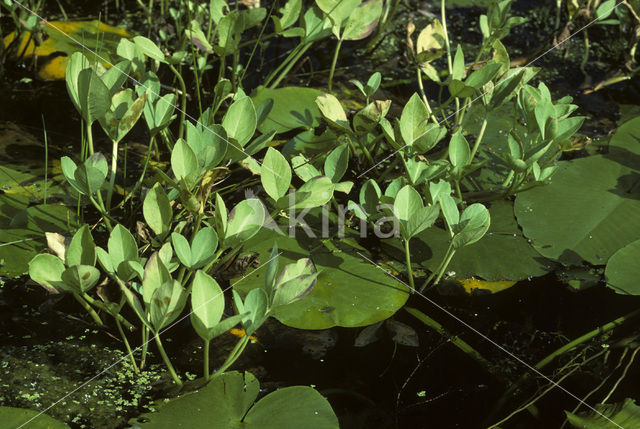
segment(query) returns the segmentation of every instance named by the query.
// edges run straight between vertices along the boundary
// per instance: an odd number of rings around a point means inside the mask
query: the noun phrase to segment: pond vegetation
[[[3,427],[264,428],[640,428],[638,377],[640,268],[640,87],[637,81],[640,1],[384,0],[169,1],[84,3],[4,0],[0,4],[0,113],[0,357],[0,421]]]

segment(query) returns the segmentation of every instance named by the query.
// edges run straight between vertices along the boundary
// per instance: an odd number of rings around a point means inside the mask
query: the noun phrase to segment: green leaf
[[[179,233],[174,232],[171,235],[172,244],[176,254],[180,260],[180,262],[188,268],[191,268],[193,263],[194,263],[191,251],[191,248],[188,241],[184,236]]]
[[[418,94],[414,93],[403,109],[400,120],[400,131],[403,139],[406,145],[411,146],[427,130],[429,117],[428,110]]]
[[[328,252],[320,241],[307,238],[282,236],[276,231],[264,229],[245,244],[246,248],[258,252],[260,261],[267,261],[275,239],[278,244],[280,263],[285,265],[296,262],[300,255],[307,255],[313,262],[318,273],[316,284],[308,295],[299,300],[274,311],[274,316],[284,324],[301,329],[325,329],[335,326],[353,327],[369,325],[388,318],[404,305],[408,297],[408,288],[385,274],[381,269],[368,262],[345,245],[344,251]],[[256,288],[264,288],[264,280],[256,276],[249,276],[234,285],[235,290],[244,293]]]
[[[259,131],[265,134],[274,131],[277,133],[283,133],[294,129],[301,128],[308,129],[317,127],[320,123],[322,116],[315,102],[316,98],[323,93],[319,90],[303,87],[290,87],[270,89],[260,86],[252,97],[255,106],[257,106],[268,100],[273,100],[273,105],[266,118],[258,127]]]
[[[311,179],[300,187],[295,193],[295,201],[294,208],[301,209],[319,207],[330,201],[333,195],[334,185],[328,177],[324,176],[318,176]]]
[[[274,308],[287,305],[300,299],[310,293],[316,282],[318,273],[316,271],[312,261],[306,257],[298,260],[295,264],[289,264],[284,267],[276,282],[272,306]]]
[[[361,0],[316,0],[317,5],[331,20],[333,24],[335,33],[335,28],[342,28],[346,21],[353,13],[355,8],[360,4]]]
[[[295,155],[291,160],[292,165],[295,173],[299,178],[305,182],[307,182],[311,179],[322,175],[318,169],[303,155]]]
[[[136,242],[133,236],[125,227],[120,224],[117,224],[111,233],[108,242],[108,251],[113,268],[117,268],[122,262],[131,260],[136,261],[138,260],[138,250]]]
[[[215,206],[214,217],[216,229],[218,233],[218,237],[221,242],[225,241],[224,240],[227,227],[228,215],[226,206],[224,201],[218,193],[216,193],[215,200]]]
[[[29,263],[29,275],[33,281],[48,288],[60,291],[68,291],[72,290],[62,281],[62,274],[65,269],[64,265],[58,257],[50,254],[37,254]]]
[[[640,238],[640,193],[634,183],[635,170],[629,168],[617,161],[601,155],[560,162],[550,184],[517,194],[515,206],[516,215],[525,235],[532,240],[535,248],[545,257],[558,260],[565,264],[577,264],[583,259],[594,265],[603,265],[619,249]]]
[[[224,246],[228,248],[233,248],[242,244],[257,233],[263,225],[265,220],[265,211],[263,206],[259,200],[255,199],[249,199],[242,201],[234,207],[229,216],[224,238]]]
[[[172,209],[168,197],[160,183],[156,183],[146,195],[143,205],[143,215],[147,224],[154,232],[158,237],[164,237],[170,230],[172,218]]]
[[[406,225],[407,239],[415,236],[426,229],[431,227],[439,216],[439,206],[435,205],[431,205],[429,206],[423,207],[414,212],[410,217]]]
[[[251,335],[261,326],[268,316],[267,312],[268,308],[268,298],[266,293],[262,288],[257,288],[250,291],[247,295],[242,306],[243,310],[238,309],[238,313],[248,312],[247,316],[243,317],[242,323],[245,330],[245,335]]]
[[[0,409],[0,419],[5,427],[17,428],[23,425],[27,422],[30,429],[67,429],[70,427],[64,423],[50,417],[40,411],[22,408],[18,408],[3,406]]]
[[[155,43],[146,37],[140,36],[133,37],[133,41],[137,47],[142,53],[150,58],[163,63],[166,63],[165,55]]]
[[[95,266],[96,260],[96,247],[88,225],[85,225],[75,233],[69,245],[65,255],[65,261],[67,266],[84,265]]]
[[[465,167],[468,163],[470,159],[470,148],[468,143],[465,137],[458,131],[452,135],[449,145],[449,158],[453,166],[459,168]]]
[[[411,216],[423,207],[423,202],[421,196],[412,186],[406,185],[398,191],[394,200],[393,209],[394,215],[401,221],[408,222]]]
[[[513,210],[513,202],[500,200],[492,202],[489,208],[491,220],[489,230],[481,240],[457,250],[447,269],[456,273],[456,278],[463,279],[478,277],[488,281],[501,281],[506,280],[517,281],[544,275],[556,267],[551,261],[542,257],[531,245],[523,235],[516,221]],[[448,248],[451,238],[450,233],[441,228],[432,227],[416,235],[418,239],[412,241],[412,261],[420,264],[431,271],[436,271]],[[391,239],[386,242],[395,248],[389,253],[390,257],[405,249],[399,239]]]
[[[291,183],[292,173],[288,162],[280,152],[270,147],[267,151],[261,167],[261,182],[265,190],[270,197],[276,201],[280,198],[285,195]]]
[[[175,145],[171,154],[171,167],[174,174],[177,179],[183,178],[189,190],[192,189],[200,173],[197,159],[194,152],[184,140],[180,139]]]
[[[222,125],[226,132],[228,137],[235,139],[242,147],[252,138],[255,132],[257,124],[257,115],[251,98],[245,96],[234,101],[227,111],[222,121]]]
[[[329,153],[324,164],[324,171],[326,176],[329,177],[334,184],[339,182],[344,175],[347,169],[349,160],[349,149],[347,144],[342,144]]]
[[[498,74],[501,68],[501,64],[494,61],[490,60],[483,66],[480,69],[476,70],[464,81],[465,85],[472,87],[477,90],[479,90],[486,84],[495,78]]]
[[[276,29],[276,33],[281,33],[285,29],[296,23],[301,11],[302,7],[302,0],[288,0],[284,6],[278,10],[282,17],[273,17],[274,22]]]
[[[455,249],[472,244],[480,240],[486,233],[490,225],[490,215],[485,206],[479,203],[475,203],[467,207],[462,213],[458,223],[453,229],[455,234],[453,238],[453,246]]]
[[[96,285],[100,278],[100,274],[99,270],[92,266],[86,265],[75,265],[66,269],[61,276],[62,281],[71,288],[75,290],[76,293],[85,293]]]
[[[144,424],[138,418],[134,419],[129,423],[142,428],[172,429],[186,424],[193,429],[227,429],[241,426],[246,429],[278,429],[299,427],[302,421],[308,428],[319,429],[339,429],[338,420],[326,399],[311,387],[297,386],[282,388],[265,396],[253,405],[260,391],[259,383],[255,377],[248,372],[242,373],[232,371],[216,377],[209,383],[192,394],[179,397],[158,408],[155,412],[143,414]]]
[[[225,308],[225,301],[223,292],[216,280],[201,270],[197,270],[192,285],[191,299],[192,309],[192,321],[195,320],[194,328],[200,337],[207,341],[214,339],[214,329],[221,319]]]
[[[638,262],[640,259],[640,240],[636,240],[615,252],[608,261],[605,272],[608,287],[621,294],[640,295],[640,284],[637,282],[640,275],[640,266]]]
[[[373,32],[376,27],[382,11],[382,0],[369,0],[362,3],[356,8],[352,12],[347,19],[344,31],[342,35],[342,40],[361,40],[367,37]]]
[[[150,317],[151,323],[157,332],[168,326],[177,319],[185,306],[188,295],[179,282],[174,280],[164,283],[154,291],[151,300]]]
[[[452,66],[451,78],[454,80],[462,80],[465,75],[465,63],[464,56],[462,48],[460,44],[458,44],[457,47]]]
[[[349,123],[345,113],[338,99],[334,96],[330,94],[322,94],[316,98],[315,102],[323,116],[327,121],[330,124],[340,129],[349,131],[350,129]]]
[[[79,111],[85,120],[90,124],[104,116],[109,109],[111,100],[109,90],[93,69],[88,68],[81,71],[78,76],[77,83],[77,88],[79,103]]]
[[[171,281],[171,276],[165,264],[161,258],[159,252],[154,252],[149,259],[144,269],[144,274],[142,284],[142,294],[143,300],[147,308],[150,308],[152,297],[156,290],[162,285]]]
[[[194,269],[203,267],[210,263],[215,258],[215,254],[218,246],[218,237],[214,228],[210,227],[205,227],[198,232],[194,238],[191,247],[191,252],[192,264],[189,268]]]

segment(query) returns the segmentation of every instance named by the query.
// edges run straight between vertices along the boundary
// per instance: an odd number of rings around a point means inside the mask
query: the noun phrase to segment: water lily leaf
[[[640,192],[634,184],[638,177],[637,173],[613,159],[601,155],[597,155],[560,163],[549,185],[535,188],[518,194],[515,205],[515,213],[526,237],[532,239],[534,247],[545,257],[558,260],[567,265],[576,264],[583,259],[595,265],[604,265],[612,254],[624,246],[640,238]]]
[[[283,388],[269,394],[254,404],[260,391],[259,382],[252,374],[233,371],[217,376],[209,383],[194,393],[177,398],[159,406],[154,412],[141,415],[144,420],[131,419],[130,423],[133,427],[167,429],[186,427],[194,429],[227,429],[241,426],[247,429],[278,429],[299,427],[301,423],[315,429],[338,429],[338,421],[327,400],[311,387],[297,386]]]
[[[640,285],[637,280],[640,278],[640,266],[638,262],[640,259],[640,240],[636,240],[622,248],[612,255],[607,264],[605,274],[607,282],[607,286],[619,293],[623,294],[640,295]]]
[[[266,100],[273,100],[273,106],[266,118],[258,127],[259,131],[263,133],[268,133],[272,131],[279,133],[287,132],[293,129],[300,128],[310,129],[319,126],[322,116],[315,102],[316,98],[322,94],[322,91],[310,88],[298,87],[289,87],[273,89],[269,89],[264,87],[259,87],[255,92],[252,98],[255,105],[259,105]]]
[[[353,327],[369,325],[388,318],[404,305],[408,297],[408,288],[385,274],[382,270],[365,260],[357,254],[337,250],[332,252],[327,251],[318,240],[311,239],[298,230],[298,234],[305,235],[299,238],[283,236],[272,230],[263,230],[245,244],[245,248],[258,252],[260,261],[268,261],[274,240],[282,253],[279,257],[281,265],[293,263],[302,258],[308,257],[312,260],[318,273],[316,283],[310,293],[300,300],[275,310],[274,316],[284,324],[301,329],[325,329],[335,326]],[[264,288],[263,273],[258,272],[233,287],[242,294],[256,288]],[[310,249],[317,249],[310,253]]]
[[[544,275],[554,268],[553,262],[545,258],[529,243],[520,230],[514,216],[513,203],[501,200],[492,202],[489,208],[491,223],[488,231],[483,238],[476,243],[458,249],[448,267],[448,272],[455,272],[455,277],[461,279],[476,277],[491,281],[511,280],[516,281]],[[451,238],[449,232],[441,228],[433,227],[420,233],[411,241],[412,260],[432,271],[436,270],[444,257]],[[403,251],[403,244],[397,239],[385,240],[386,245],[393,246],[394,250],[384,247],[390,256],[398,255],[398,251]]]
[[[64,423],[52,418],[45,414],[42,414],[41,411],[3,406],[0,409],[0,419],[6,427],[19,427],[28,422],[28,427],[35,429],[67,429],[70,427]]]
[[[631,428],[640,426],[640,407],[638,407],[633,399],[627,398],[622,402],[613,404],[599,404],[595,406],[598,414],[592,411],[583,412],[577,415],[567,411],[565,413],[569,422],[573,427],[583,429],[619,429],[620,427]]]
[[[105,67],[109,67],[116,62],[113,58],[119,41],[132,35],[123,28],[115,27],[94,20],[92,21],[45,21],[43,28],[47,39],[37,46],[34,42],[34,36],[28,31],[21,31],[18,49],[13,52],[21,58],[26,59],[36,57],[40,66],[38,73],[39,77],[46,80],[53,80],[64,79],[70,56],[76,52],[83,51],[93,62],[98,61]],[[14,31],[4,38],[5,47],[14,41],[16,35]],[[75,42],[82,41],[82,46]],[[57,53],[66,54],[52,56]],[[93,52],[99,52],[98,56]]]

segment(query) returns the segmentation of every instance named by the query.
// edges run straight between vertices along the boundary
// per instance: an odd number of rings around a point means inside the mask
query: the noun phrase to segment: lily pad
[[[305,426],[316,429],[338,429],[338,420],[326,399],[310,386],[294,386],[276,390],[253,404],[260,391],[258,381],[252,374],[233,371],[217,377],[196,392],[177,398],[158,408],[156,412],[143,414],[141,419],[129,421],[133,428],[142,428],[151,427],[155,429],[171,428],[210,429],[229,429],[239,427],[250,429],[270,429],[293,428]],[[139,423],[143,418],[145,423]]]
[[[552,270],[553,264],[534,249],[528,242],[519,229],[513,213],[513,204],[508,201],[496,201],[491,203],[489,210],[491,218],[491,224],[488,231],[482,239],[475,243],[458,249],[446,271],[453,271],[457,279],[467,279],[475,276],[490,281],[516,281],[544,275]],[[436,270],[444,257],[450,240],[450,234],[442,228],[432,227],[419,234],[411,241],[412,261],[418,263],[432,271]],[[398,250],[403,251],[403,245],[399,240],[391,239],[385,242],[397,249],[392,252],[397,255]]]
[[[605,274],[607,282],[607,286],[619,293],[623,294],[640,295],[640,284],[638,280],[640,277],[640,266],[638,263],[640,260],[640,240],[636,240],[616,252],[609,260],[606,267]]]
[[[18,428],[28,422],[27,427],[31,429],[60,429],[69,428],[69,426],[47,415],[35,410],[2,406],[0,409],[0,421],[4,427]]]
[[[597,155],[570,161],[561,162],[549,185],[534,188],[528,191],[518,194],[515,204],[515,213],[526,237],[532,238],[534,247],[545,257],[558,260],[567,265],[576,265],[583,259],[595,265],[604,265],[617,250],[640,238],[640,190],[635,183],[640,176],[633,170],[617,161],[616,157]],[[630,157],[634,155],[627,151]]]
[[[258,106],[263,102],[270,99],[273,100],[273,106],[266,118],[259,127],[259,131],[265,134],[272,132],[281,133],[289,131],[293,129],[300,128],[310,129],[319,125],[322,116],[315,103],[316,98],[323,92],[312,88],[294,87],[290,87],[271,89],[260,86],[252,97],[254,105]]]
[[[259,261],[267,261],[275,240],[281,254],[279,258],[280,268],[299,259],[309,257],[313,262],[318,272],[317,283],[310,293],[298,301],[276,310],[275,317],[286,325],[301,329],[326,329],[334,326],[353,327],[369,325],[387,319],[403,306],[408,297],[408,288],[385,274],[381,269],[371,264],[355,252],[345,251],[336,248],[331,241],[325,240],[326,246],[321,241],[308,238],[303,231],[297,231],[299,238],[280,235],[275,230],[263,230],[246,243],[243,249],[259,253]],[[239,282],[233,288],[242,293],[247,293],[252,289],[264,286],[263,272],[258,271]]]
[[[18,211],[24,201],[19,196],[11,195],[0,195],[0,209],[7,207],[9,213],[14,213],[10,220],[5,215],[5,211],[0,218],[0,276],[17,277],[27,272],[29,261],[42,249],[46,248],[44,232],[50,232],[67,233],[78,226],[77,219],[74,212],[61,205],[37,205]]]

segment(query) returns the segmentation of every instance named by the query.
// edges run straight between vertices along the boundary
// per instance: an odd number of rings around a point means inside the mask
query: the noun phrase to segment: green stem
[[[535,364],[534,368],[539,371],[544,368],[558,357],[570,351],[578,346],[587,342],[598,336],[609,332],[625,323],[631,319],[640,315],[640,309],[638,309],[596,328],[573,340],[561,347],[557,349]],[[531,373],[527,372],[520,377],[516,382],[511,384],[508,390],[502,396],[493,409],[490,418],[492,418],[501,410],[504,405],[517,390],[531,377]]]
[[[415,293],[415,288],[414,277],[412,268],[411,263],[410,248],[409,243],[410,239],[406,239],[404,240],[405,248],[405,254],[407,270],[407,274],[409,279],[409,284],[411,289],[411,293]]]
[[[296,63],[312,45],[312,43],[306,43],[302,48],[295,56],[287,65],[282,71],[278,77],[269,88],[272,89],[276,88],[289,72]]]
[[[181,114],[179,127],[178,138],[184,138],[184,126],[186,111],[187,94],[186,85],[180,73],[175,68],[173,65],[169,64],[169,67],[179,81],[182,94]]]
[[[491,368],[490,362],[483,357],[480,353],[467,343],[458,337],[450,334],[447,331],[441,324],[415,308],[409,307],[404,307],[404,310],[425,324],[433,329],[441,335],[447,338],[449,342],[476,361],[485,368]]]
[[[144,324],[142,326],[142,351],[141,355],[140,368],[143,369],[145,365],[148,348],[149,339],[148,337],[149,331],[148,327]]]
[[[371,166],[375,164],[375,162],[371,154],[367,148],[365,144],[365,142],[363,142],[361,138],[356,137],[356,141],[357,141],[362,151],[365,155]]]
[[[425,93],[423,83],[422,77],[422,73],[419,67],[417,67],[417,77],[419,89],[421,96],[426,107],[429,115],[432,121],[436,124],[438,124],[438,122],[431,108]]]
[[[214,378],[224,373],[240,356],[246,347],[250,339],[250,335],[246,333],[245,334],[236,345],[229,355],[226,360],[223,364],[213,375]]]
[[[118,142],[114,141],[112,143],[112,154],[111,173],[108,191],[107,194],[106,208],[110,210],[113,191],[115,184],[116,175],[117,169],[118,147]]]
[[[451,249],[450,253],[449,253],[444,262],[433,284],[434,286],[438,284],[442,277],[451,260],[455,254],[456,250],[455,249]]]
[[[483,138],[486,128],[488,122],[486,118],[485,118],[481,124],[481,128],[475,142],[471,152],[470,157],[469,164],[471,164],[476,154],[480,144]]]
[[[284,60],[279,64],[273,72],[271,72],[264,82],[264,87],[268,87],[271,82],[278,74],[284,68],[297,56],[300,50],[304,48],[305,44],[301,43],[294,47]]]
[[[72,293],[73,296],[80,304],[89,314],[97,325],[101,327],[104,327],[104,323],[96,312],[81,296],[76,293]]]
[[[136,374],[139,374],[139,370],[134,357],[129,343],[120,323],[116,317],[116,325],[123,341],[125,345],[127,352],[131,360]]]
[[[205,380],[209,380],[210,376],[209,365],[209,351],[210,341],[206,340],[204,340],[204,349],[203,351],[204,355],[203,357],[204,371],[203,375]]]
[[[135,331],[135,326],[133,325],[122,316],[118,313],[113,314],[108,307],[101,302],[84,293],[82,296],[82,298],[92,305],[101,310],[111,315],[131,332]]]
[[[343,40],[342,38],[338,39],[338,40],[332,61],[330,71],[328,83],[328,89],[330,93],[332,89],[332,83],[339,52]]]
[[[161,341],[158,333],[154,333],[156,344],[163,360],[170,373],[171,376],[176,384],[180,387],[182,387],[183,383],[177,374],[166,353]]]
[[[94,148],[92,132],[92,124],[88,122],[86,122],[86,127],[87,141],[88,147],[87,145],[88,155],[90,156],[94,154]],[[86,157],[82,159],[84,160]]]

